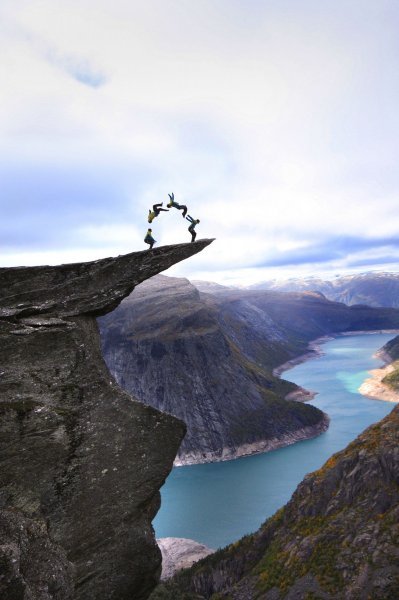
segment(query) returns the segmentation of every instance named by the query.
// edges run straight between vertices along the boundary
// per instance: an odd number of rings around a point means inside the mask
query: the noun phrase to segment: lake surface
[[[319,394],[310,403],[327,413],[331,420],[329,430],[316,438],[300,442],[271,452],[223,462],[174,468],[161,491],[162,506],[153,523],[157,537],[181,537],[193,539],[215,549],[224,546],[257,529],[269,517],[289,500],[294,490],[305,474],[317,469],[334,453],[342,449],[368,426],[386,416],[395,407],[392,403],[369,399],[359,394],[356,390],[368,376],[368,370],[382,366],[382,360],[373,358],[373,354],[396,334],[373,333],[338,337],[322,345],[323,356],[309,360],[283,373],[283,377]]]

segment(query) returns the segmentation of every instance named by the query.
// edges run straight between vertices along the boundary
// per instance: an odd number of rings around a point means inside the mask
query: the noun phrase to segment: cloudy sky
[[[0,207],[0,262],[2,266],[49,264],[87,260],[143,249],[148,208],[154,203],[168,200],[167,192],[174,192],[177,201],[188,205],[190,215],[201,220],[197,236],[218,238],[209,249],[170,270],[170,274],[230,283],[251,283],[265,279],[314,274],[324,276],[370,270],[398,271],[399,247],[399,2],[393,0],[99,0],[2,0],[0,4]],[[189,241],[188,224],[175,209],[156,218],[152,228],[159,245]]]

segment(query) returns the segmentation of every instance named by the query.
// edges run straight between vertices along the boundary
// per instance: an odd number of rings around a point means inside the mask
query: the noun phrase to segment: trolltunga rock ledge
[[[150,524],[160,505],[159,489],[170,471],[186,427],[181,421],[136,401],[114,382],[102,358],[96,318],[114,309],[137,284],[204,249],[213,240],[200,240],[195,243],[173,245],[92,262],[56,266],[0,268],[0,532],[0,597],[33,600],[146,599],[157,582],[161,568],[161,556]]]

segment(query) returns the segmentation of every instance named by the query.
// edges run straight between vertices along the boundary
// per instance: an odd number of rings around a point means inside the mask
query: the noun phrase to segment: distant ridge
[[[399,273],[366,273],[337,277],[332,280],[325,280],[317,277],[297,278],[292,278],[285,280],[270,280],[251,285],[246,289],[271,290],[285,292],[317,291],[323,293],[327,299],[344,303],[348,305],[363,304],[370,306],[399,308]]]

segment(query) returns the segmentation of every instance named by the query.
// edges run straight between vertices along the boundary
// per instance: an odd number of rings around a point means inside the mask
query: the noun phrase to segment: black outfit
[[[196,235],[195,228],[198,223],[198,220],[193,219],[189,214],[186,218],[186,220],[187,220],[191,223],[188,229],[192,236],[191,242],[194,242],[196,237]]]
[[[161,211],[168,212],[168,209],[158,208],[160,207],[164,204],[163,203],[153,204],[153,211],[155,212],[155,216],[158,216]]]
[[[191,242],[194,242],[197,234],[195,230],[194,229],[194,224],[193,224],[189,226],[188,231],[191,233],[192,237]]]

